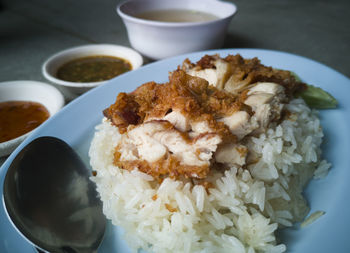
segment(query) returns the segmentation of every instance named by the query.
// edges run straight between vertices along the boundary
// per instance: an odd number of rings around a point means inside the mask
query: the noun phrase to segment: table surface
[[[0,0],[0,81],[19,80],[34,80],[47,82],[42,75],[41,66],[46,59],[53,54],[64,49],[75,46],[94,43],[109,43],[130,46],[125,27],[116,12],[116,5],[122,1],[110,0],[61,0],[57,1],[37,0]],[[323,63],[349,77],[350,73],[350,0],[307,0],[235,0],[238,10],[229,26],[224,45],[225,48],[257,48],[279,50],[303,56]],[[66,94],[67,102],[72,98]],[[5,160],[0,158],[0,164]]]

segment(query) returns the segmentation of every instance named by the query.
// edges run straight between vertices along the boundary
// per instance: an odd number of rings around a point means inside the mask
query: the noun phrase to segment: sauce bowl
[[[45,78],[49,81],[57,85],[62,86],[69,90],[71,93],[79,95],[91,89],[108,81],[90,82],[74,82],[62,80],[57,77],[57,70],[64,64],[68,62],[79,58],[91,56],[95,56],[99,55],[117,57],[128,61],[131,65],[133,71],[143,65],[143,61],[142,56],[137,52],[130,48],[117,45],[105,44],[94,44],[92,45],[88,45],[75,47],[68,49],[62,51],[55,54],[49,58],[45,61],[42,67],[42,72]]]
[[[132,47],[148,58],[156,60],[190,52],[222,47],[228,26],[237,9],[234,4],[215,0],[179,0],[175,1],[169,0],[130,0],[117,6],[117,12],[122,19],[127,29],[128,37]],[[156,11],[159,10],[186,10],[202,12],[216,16],[216,20],[197,22],[164,22],[138,18],[138,14],[151,11]]]
[[[51,85],[46,84],[41,82],[21,80],[22,81],[12,81],[4,82],[0,83],[0,102],[13,101],[26,101],[37,102],[41,104],[48,110],[49,114],[49,118],[53,116],[57,112],[64,106],[64,97],[56,88]],[[0,144],[0,157],[8,155],[29,135],[32,131],[15,138],[1,143]]]

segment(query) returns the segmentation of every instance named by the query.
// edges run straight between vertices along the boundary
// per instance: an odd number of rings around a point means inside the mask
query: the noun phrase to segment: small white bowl
[[[71,82],[62,80],[57,78],[56,76],[58,68],[64,64],[74,59],[90,56],[99,55],[112,56],[121,58],[127,60],[131,65],[133,71],[143,65],[143,61],[142,56],[137,52],[130,48],[116,45],[104,44],[97,44],[95,45],[89,45],[74,47],[60,52],[55,54],[45,61],[42,68],[42,72],[45,78],[51,82],[55,84],[60,85],[65,87],[71,92],[75,94],[82,94],[90,89],[102,84],[108,81],[94,82],[87,82],[83,83],[79,82]]]
[[[28,81],[23,80],[19,81],[12,81],[4,82],[0,83],[0,102],[13,101],[31,101],[41,103],[49,111],[50,115],[49,117],[53,116],[57,112],[64,106],[64,97],[56,88],[51,85],[40,82],[34,81]],[[11,140],[0,143],[0,157],[8,155],[32,132],[30,132]]]
[[[126,26],[130,44],[143,55],[149,58],[158,60],[172,56],[197,51],[221,47],[223,44],[228,25],[237,9],[235,5],[231,3],[214,0],[129,0],[117,6],[117,11]],[[219,18],[212,21],[202,22],[165,22],[146,20],[134,16],[145,11],[166,10],[170,9],[198,11],[214,15]]]

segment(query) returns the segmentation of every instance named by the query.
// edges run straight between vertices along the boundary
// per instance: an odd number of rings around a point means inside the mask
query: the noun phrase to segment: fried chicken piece
[[[252,84],[259,82],[271,82],[276,83],[282,86],[286,89],[286,95],[290,97],[296,92],[306,89],[306,85],[304,83],[297,81],[291,72],[289,71],[275,69],[261,64],[260,60],[256,58],[249,59],[245,59],[238,54],[236,55],[229,55],[224,58],[220,58],[219,55],[205,56],[195,64],[191,63],[188,59],[183,62],[182,69],[191,75],[201,77],[209,81],[209,83],[219,89],[223,89],[234,94],[238,94]]]
[[[155,120],[146,122],[131,129],[127,134],[122,136],[122,139],[116,149],[115,164],[124,169],[133,170],[136,166],[139,170],[158,178],[166,176],[175,177],[182,175],[186,177],[201,178],[205,178],[209,170],[210,161],[214,152],[216,151],[218,144],[222,142],[221,138],[216,133],[204,133],[194,138],[190,138],[188,134],[177,130],[170,122],[163,120]]]
[[[246,94],[236,96],[209,85],[206,80],[188,75],[182,70],[178,69],[171,74],[169,82],[164,84],[157,84],[153,82],[146,83],[130,93],[122,93],[118,95],[116,102],[104,111],[104,115],[117,127],[122,135],[122,139],[116,149],[114,161],[116,165],[128,170],[136,168],[157,178],[162,178],[168,176],[176,178],[182,176],[201,179],[206,177],[209,172],[213,156],[218,147],[227,143],[234,143],[238,140],[226,124],[218,119],[239,111],[245,110],[250,113],[249,107],[242,102],[246,99]],[[239,155],[239,163],[243,162],[246,156]],[[230,159],[231,163],[235,159]]]
[[[177,70],[172,73],[169,83],[163,84],[157,84],[153,82],[143,84],[134,91],[130,93],[120,93],[117,98],[116,102],[104,111],[104,115],[119,129],[120,133],[125,133],[129,125],[138,125],[153,119],[162,119],[172,112],[178,112],[192,123],[205,121],[214,132],[218,133],[224,139],[230,141],[236,138],[225,124],[216,120],[216,119],[240,110],[250,110],[241,100],[240,97],[235,96],[225,91],[221,91],[212,86],[210,86],[206,80],[188,75],[183,70]]]
[[[169,83],[161,84],[149,82],[142,85],[130,93],[119,93],[116,102],[104,111],[104,115],[117,127],[122,135],[121,139],[116,148],[114,156],[114,163],[123,169],[130,170],[137,168],[159,180],[168,177],[177,178],[184,177],[201,181],[207,177],[213,167],[245,166],[249,151],[244,144],[244,136],[257,134],[266,130],[269,125],[280,120],[284,104],[290,100],[294,92],[303,88],[303,84],[296,81],[289,71],[276,70],[262,65],[258,59],[244,59],[239,55],[223,58],[215,55],[204,57],[195,64],[186,60],[182,67],[169,74]]]
[[[306,85],[297,81],[293,75],[288,71],[278,70],[262,65],[257,58],[249,59],[245,59],[238,55],[230,55],[225,58],[221,58],[217,55],[207,55],[195,64],[186,59],[181,67],[188,74],[206,79],[212,85],[220,90],[224,90],[234,95],[239,96],[242,102],[249,107],[252,113],[248,114],[247,110],[232,113],[218,120],[226,124],[232,133],[237,136],[239,140],[252,133],[255,134],[263,132],[270,124],[276,122],[280,119],[284,106],[292,97],[295,92],[305,89]]]

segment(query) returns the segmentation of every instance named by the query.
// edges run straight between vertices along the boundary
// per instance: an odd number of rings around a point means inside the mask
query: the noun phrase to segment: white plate
[[[312,181],[307,188],[305,193],[311,207],[311,211],[322,210],[327,213],[314,223],[304,229],[292,228],[282,231],[280,235],[282,240],[287,246],[289,252],[350,252],[350,244],[348,238],[348,229],[350,225],[350,204],[348,194],[350,190],[350,102],[349,98],[350,90],[350,80],[341,74],[319,63],[302,57],[280,52],[254,49],[227,49],[194,53],[169,59],[151,64],[121,76],[100,87],[90,91],[72,102],[40,127],[18,147],[0,169],[0,193],[2,194],[4,176],[8,167],[15,156],[28,142],[37,137],[46,135],[58,137],[70,144],[80,155],[87,165],[89,164],[87,151],[94,132],[94,126],[100,122],[103,116],[101,111],[114,102],[118,93],[122,91],[129,92],[147,81],[166,82],[168,76],[168,72],[175,69],[187,57],[194,61],[199,60],[203,55],[218,53],[222,56],[239,53],[246,58],[258,57],[263,64],[296,72],[305,82],[321,87],[331,93],[339,102],[339,107],[334,110],[322,110],[320,116],[325,135],[323,149],[325,158],[334,165],[326,179]],[[5,215],[2,203],[0,209],[0,252],[33,252],[33,248],[13,228]],[[123,253],[130,252],[122,238],[120,229],[109,224],[106,233],[105,238],[98,252],[118,252]]]

